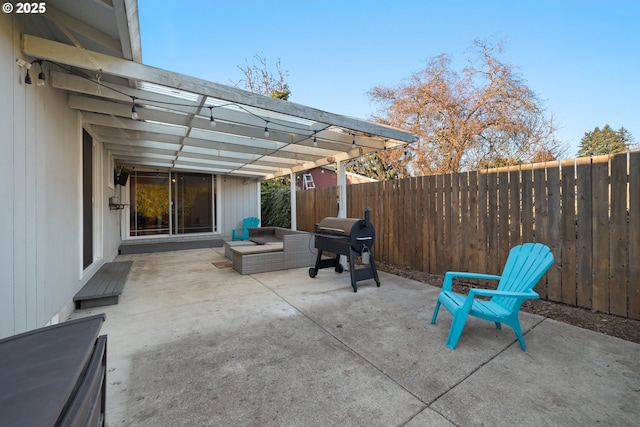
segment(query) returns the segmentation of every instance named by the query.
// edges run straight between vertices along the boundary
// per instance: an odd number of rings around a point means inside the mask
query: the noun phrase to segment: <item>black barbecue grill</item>
[[[315,267],[309,268],[309,274],[311,278],[315,277],[320,269],[333,267],[337,273],[343,273],[343,266],[338,262],[341,255],[348,257],[352,285],[354,292],[357,292],[357,282],[373,278],[379,288],[380,284],[376,269],[374,258],[371,249],[375,240],[375,230],[370,221],[371,208],[366,208],[364,212],[364,219],[354,218],[346,218],[326,217],[319,223],[315,225],[315,246],[318,250]],[[353,261],[356,256],[362,256],[363,267],[356,269]],[[335,254],[331,259],[321,259],[324,251]]]

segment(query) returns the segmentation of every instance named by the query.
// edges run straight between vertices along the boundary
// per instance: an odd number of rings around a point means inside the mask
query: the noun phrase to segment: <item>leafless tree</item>
[[[243,87],[251,92],[260,94],[283,100],[287,100],[291,94],[289,87],[285,80],[288,76],[288,72],[281,69],[280,59],[278,58],[275,65],[275,74],[270,70],[266,59],[263,55],[255,54],[253,64],[245,59],[246,64],[244,68],[239,66],[237,67],[244,73],[244,78],[235,85]]]
[[[452,69],[450,55],[442,54],[431,59],[423,70],[415,73],[396,87],[376,86],[368,92],[370,99],[381,107],[374,117],[376,121],[410,130],[420,138],[411,148],[412,159],[408,167],[414,175],[457,172],[476,169],[503,163],[510,164],[530,162],[545,152],[545,158],[561,156],[566,148],[554,138],[556,129],[552,117],[547,117],[543,103],[515,71],[515,67],[497,60],[497,54],[502,53],[502,44],[476,40],[473,45],[474,56],[460,73]]]

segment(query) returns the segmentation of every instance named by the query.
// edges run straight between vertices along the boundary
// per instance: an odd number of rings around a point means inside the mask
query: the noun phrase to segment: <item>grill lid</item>
[[[361,219],[355,218],[348,218],[326,217],[318,223],[317,231],[321,233],[337,235],[344,236],[351,236],[353,227],[359,222],[361,221]]]
[[[365,247],[370,250],[375,240],[375,231],[373,226],[367,219],[351,218],[347,218],[325,217],[316,227],[316,245],[318,241],[318,236],[327,236],[327,237],[342,239],[348,242],[350,247],[359,254]]]

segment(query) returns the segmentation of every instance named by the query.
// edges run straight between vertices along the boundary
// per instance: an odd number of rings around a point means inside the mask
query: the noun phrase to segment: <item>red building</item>
[[[303,190],[311,188],[324,188],[337,186],[337,171],[335,168],[328,166],[324,166],[315,168],[296,175],[296,187]],[[376,182],[376,180],[365,176],[349,172],[346,172],[346,181],[347,185],[369,182]],[[309,174],[312,180],[304,177]],[[314,186],[310,186],[312,182]]]

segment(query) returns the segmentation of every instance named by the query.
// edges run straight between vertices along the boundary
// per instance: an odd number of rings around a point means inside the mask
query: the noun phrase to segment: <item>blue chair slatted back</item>
[[[526,243],[512,248],[505,264],[497,290],[513,292],[530,292],[554,261],[553,255],[548,247],[542,244],[536,243]],[[518,311],[524,300],[519,298],[509,298],[494,296],[491,301],[505,308],[509,311]]]
[[[258,218],[254,217],[248,217],[243,219],[243,227],[246,231],[249,228],[253,228],[257,227],[260,221]]]

